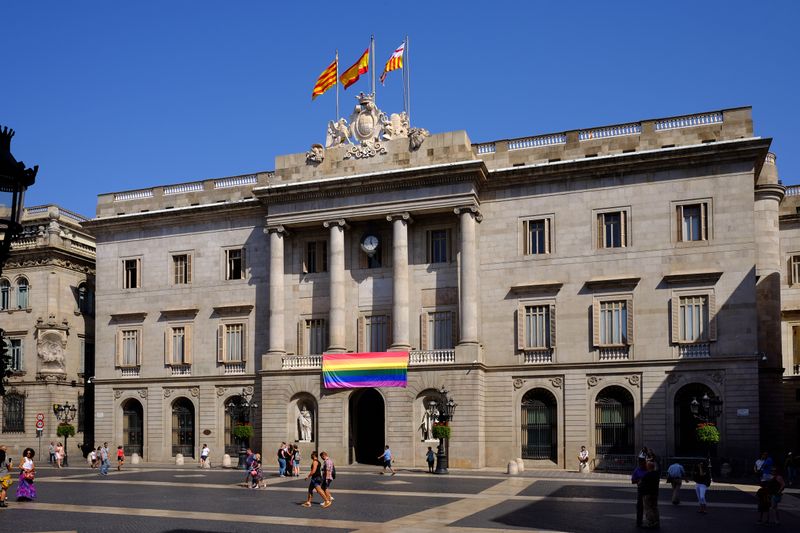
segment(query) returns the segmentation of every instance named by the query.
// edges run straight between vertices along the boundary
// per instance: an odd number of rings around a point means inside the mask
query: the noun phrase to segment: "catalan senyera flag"
[[[339,79],[345,89],[346,89],[357,81],[361,74],[367,73],[369,68],[369,46],[354,65],[349,68],[343,73],[340,75]]]
[[[394,70],[401,69],[403,68],[403,58],[405,47],[405,42],[403,42],[394,52],[388,60],[380,77],[381,84],[383,84],[388,73]]]
[[[384,387],[406,387],[409,358],[409,352],[370,352],[368,353],[343,353],[323,354],[322,368],[324,387],[328,389],[343,388]]]
[[[317,81],[312,92],[312,102],[317,96],[321,95],[331,87],[335,85],[337,81],[336,77],[337,73],[337,67],[338,59],[334,59],[334,61],[322,72]]]

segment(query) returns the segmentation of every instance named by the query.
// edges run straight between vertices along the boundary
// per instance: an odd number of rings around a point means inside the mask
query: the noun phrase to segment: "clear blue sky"
[[[411,39],[412,122],[435,133],[465,129],[473,142],[493,140],[748,105],[753,107],[756,135],[772,138],[783,183],[800,183],[798,140],[800,93],[800,1],[576,1],[566,2],[504,1],[349,2],[141,1],[133,2],[4,0],[0,5],[0,37],[2,56],[0,82],[0,123],[18,130],[11,147],[17,158],[41,168],[26,205],[54,202],[93,217],[97,194],[272,169],[275,155],[305,151],[313,142],[324,142],[326,122],[333,117],[335,96],[332,90],[311,103],[310,94],[316,78],[339,49],[342,65],[355,61],[375,33],[379,69],[407,33]],[[400,75],[396,71],[378,91],[378,105],[386,112],[402,111]],[[369,89],[365,78],[341,95],[342,115],[349,116],[357,91]]]

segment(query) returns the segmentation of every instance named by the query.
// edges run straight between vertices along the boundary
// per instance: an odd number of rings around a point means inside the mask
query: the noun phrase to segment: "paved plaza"
[[[38,500],[26,504],[10,500],[8,509],[0,509],[0,531],[29,532],[77,531],[82,532],[179,532],[184,531],[255,532],[348,531],[371,532],[449,531],[473,533],[528,530],[590,532],[635,531],[635,491],[624,476],[594,474],[586,477],[563,471],[536,471],[513,477],[493,472],[453,472],[448,476],[435,476],[415,471],[401,471],[395,476],[385,476],[365,467],[337,469],[333,506],[322,510],[317,495],[312,509],[300,506],[306,495],[306,482],[302,479],[270,477],[264,490],[252,490],[242,486],[244,471],[166,467],[131,468],[102,478],[95,470],[75,467],[58,471],[48,467],[40,467],[37,482]],[[699,515],[691,482],[682,493],[683,504],[675,507],[669,503],[669,487],[662,483],[661,504],[662,531],[762,531],[765,527],[757,525],[754,486],[714,483],[709,494],[709,514]],[[800,531],[800,490],[788,490],[783,500],[780,530]]]

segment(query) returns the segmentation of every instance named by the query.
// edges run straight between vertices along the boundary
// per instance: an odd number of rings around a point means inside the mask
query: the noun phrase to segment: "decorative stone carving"
[[[560,377],[554,377],[549,379],[549,380],[551,384],[554,388],[561,388],[563,383],[563,379]]]
[[[199,395],[199,387],[192,387],[191,389],[190,387],[190,392],[191,396],[196,397],[200,396]]]
[[[227,388],[225,387],[219,387],[216,389],[216,393],[218,397],[222,397],[225,393],[227,390]]]
[[[170,397],[173,391],[173,389],[165,387],[163,390],[164,399]]]
[[[316,144],[312,144],[310,150],[306,154],[306,161],[311,164],[319,164],[323,162],[325,155],[324,147],[320,144],[314,143]]]
[[[115,399],[119,399],[122,396],[123,392],[122,390],[114,390],[114,397]]]
[[[148,395],[148,393],[147,389],[140,389],[138,390],[138,394],[142,399],[146,399]]]
[[[413,151],[417,150],[421,146],[425,139],[430,135],[429,131],[423,128],[411,128],[409,131],[409,149]]]
[[[711,374],[711,378],[714,382],[718,384],[722,384],[724,382],[724,378],[725,376],[723,371],[716,371]]]
[[[516,378],[518,379],[514,379],[513,384],[515,390],[522,388],[525,382],[526,381],[520,378]]]
[[[640,377],[638,374],[634,374],[630,376],[629,375],[628,380],[629,384],[633,386],[638,387],[640,384]]]
[[[601,379],[596,376],[591,376],[587,378],[587,383],[589,388],[595,387],[599,383]]]
[[[400,138],[404,138],[409,136],[409,122],[407,114],[404,112],[398,113],[400,114],[394,113],[387,119],[385,115],[381,115],[381,119],[383,127],[383,137],[388,140]]]
[[[422,399],[422,405],[421,422],[419,428],[421,432],[422,441],[435,441],[438,440],[434,438],[432,432],[433,425],[438,421],[440,414],[437,403],[440,399],[433,396],[427,396]],[[434,405],[430,404],[434,401]]]
[[[329,121],[326,138],[326,148],[334,147],[343,144],[352,144],[349,138],[350,132],[346,119],[341,118],[337,121]]]
[[[254,386],[250,385],[243,387],[243,394],[246,396],[252,396],[254,393]]]
[[[46,323],[40,316],[37,320],[36,327],[36,338],[37,354],[39,358],[37,377],[49,381],[66,379],[65,358],[65,352],[69,327],[69,322],[65,319],[59,324],[54,314],[50,314]]]
[[[382,155],[387,153],[385,148],[378,140],[373,142],[364,142],[359,145],[355,145],[348,149],[343,159],[361,159],[373,157],[376,155]]]
[[[670,373],[667,378],[667,382],[671,385],[675,385],[680,379],[680,375],[678,374]]]
[[[311,442],[312,426],[313,422],[311,413],[304,404],[297,418],[299,429],[299,441],[304,442]]]

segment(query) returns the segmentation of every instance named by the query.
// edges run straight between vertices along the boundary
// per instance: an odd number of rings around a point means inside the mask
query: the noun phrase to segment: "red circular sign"
[[[42,413],[38,413],[36,416],[37,421],[41,421],[44,420],[44,414]]]
[[[36,429],[43,429],[44,425],[44,422],[41,420],[37,420],[36,425]]]

